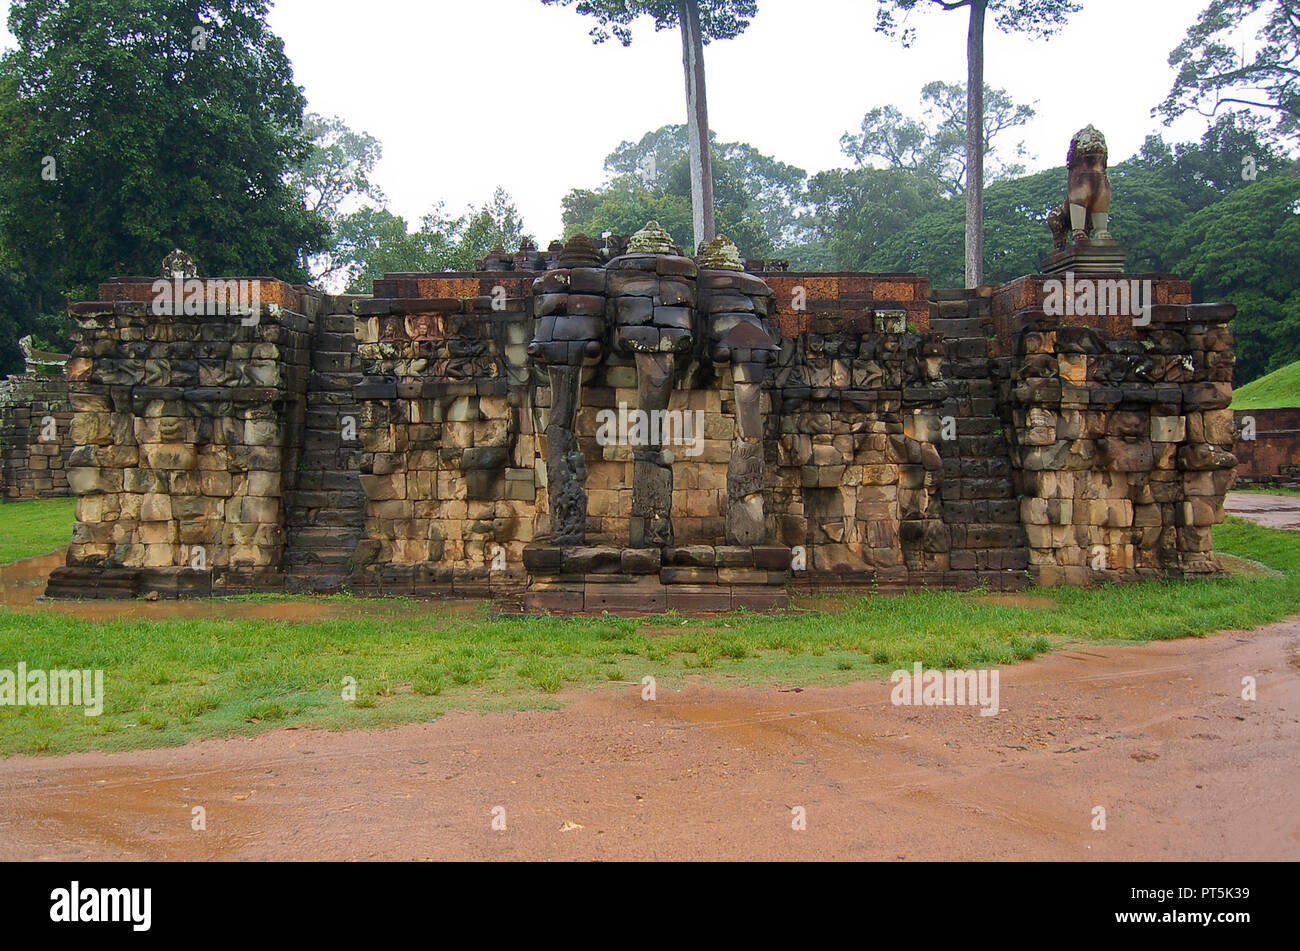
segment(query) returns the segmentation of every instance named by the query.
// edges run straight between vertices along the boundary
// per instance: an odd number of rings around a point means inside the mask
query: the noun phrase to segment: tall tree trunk
[[[677,0],[682,37],[688,118],[687,122],[691,179],[691,192],[695,248],[688,250],[692,255],[702,242],[714,239],[716,232],[713,192],[713,183],[702,38],[697,0]]]
[[[987,0],[972,0],[968,36],[967,120],[966,156],[967,164],[965,250],[965,278],[968,288],[983,284],[984,219],[983,196],[984,174],[984,29]]]

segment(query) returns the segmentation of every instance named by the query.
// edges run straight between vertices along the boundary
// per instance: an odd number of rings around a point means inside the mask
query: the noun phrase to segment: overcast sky
[[[378,137],[385,149],[376,176],[394,211],[414,222],[441,199],[452,212],[487,199],[497,184],[509,191],[542,246],[561,233],[561,197],[572,187],[595,187],[604,180],[603,159],[621,141],[685,118],[680,36],[642,21],[630,47],[589,41],[590,17],[528,0],[277,0],[270,15],[271,26],[282,38],[311,110],[342,116],[349,125]],[[964,81],[966,12],[914,12],[918,41],[909,49],[873,31],[875,0],[760,0],[758,17],[740,38],[710,44],[705,51],[710,124],[722,141],[744,141],[809,173],[846,164],[838,145],[843,132],[858,129],[867,109],[892,103],[910,115],[919,112],[919,89],[930,80]],[[1032,155],[1031,170],[1061,164],[1072,133],[1090,121],[1107,135],[1113,163],[1134,153],[1148,134],[1163,128],[1149,111],[1167,95],[1174,75],[1166,59],[1208,0],[1086,0],[1065,31],[1045,42],[999,33],[990,19],[986,39],[986,81],[1037,107],[1038,117],[1020,132]],[[1164,132],[1169,141],[1199,138],[1206,121],[1191,115]]]

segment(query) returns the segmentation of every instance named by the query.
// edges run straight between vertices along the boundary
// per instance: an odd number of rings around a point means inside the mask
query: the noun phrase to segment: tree
[[[802,221],[807,239],[802,246],[782,252],[797,269],[862,271],[867,269],[868,262],[883,245],[918,219],[944,205],[942,190],[935,177],[916,173],[904,168],[833,169],[813,175],[808,185],[806,199],[810,211]]]
[[[668,125],[648,133],[635,142],[623,141],[606,157],[605,166],[612,176],[600,189],[573,189],[563,200],[565,235],[584,232],[596,237],[605,232],[631,234],[650,220],[656,220],[684,247],[688,247],[693,231],[690,164],[687,155],[687,128],[681,125]],[[730,237],[747,257],[769,257],[778,244],[795,241],[800,233],[796,222],[807,173],[764,154],[747,143],[719,143],[711,136],[711,151],[715,157],[715,216],[719,232]]]
[[[1218,201],[1190,215],[1180,223],[1171,241],[1171,252],[1176,257],[1178,272],[1190,280],[1199,298],[1229,300],[1238,305],[1238,315],[1232,325],[1236,342],[1236,381],[1239,385],[1300,359],[1300,178],[1274,174],[1237,188]]]
[[[327,284],[338,274],[342,266],[338,245],[340,237],[338,227],[344,215],[357,210],[356,206],[367,203],[382,209],[386,200],[382,191],[371,178],[375,165],[382,156],[382,144],[366,132],[354,132],[341,117],[326,117],[309,112],[304,118],[304,132],[312,146],[302,165],[291,174],[291,182],[300,193],[307,209],[325,220],[331,231],[330,248],[303,263],[314,283]]]
[[[1060,203],[1065,171],[1059,167],[1028,176],[991,183],[985,194],[987,241],[983,264],[987,282],[998,284],[1038,270],[1041,260],[1052,245],[1045,219],[1049,210]],[[865,264],[868,271],[908,271],[927,275],[933,287],[962,287],[965,273],[962,241],[965,225],[965,204],[960,195],[944,201],[883,242]]]
[[[710,151],[714,158],[715,212],[733,220],[741,216],[734,213],[740,205],[761,216],[766,234],[774,244],[794,238],[794,223],[807,175],[803,170],[782,162],[743,142],[719,143],[714,134],[710,132]],[[605,168],[616,176],[634,174],[649,188],[661,188],[690,197],[687,128],[682,125],[670,124],[648,133],[635,143],[625,141],[606,157]],[[732,236],[724,227],[721,232]]]
[[[498,186],[489,200],[476,208],[469,209],[466,214],[454,219],[448,218],[441,214],[441,208],[423,219],[422,230],[431,234],[447,234],[454,242],[447,270],[473,271],[481,259],[497,245],[510,250],[517,249],[524,238],[536,244],[536,237],[526,232],[518,210],[508,193]]]
[[[336,229],[336,251],[339,273],[345,281],[347,293],[370,293],[374,279],[392,272],[474,271],[482,258],[497,245],[513,250],[526,238],[533,240],[525,231],[517,209],[510,197],[503,189],[497,188],[490,200],[457,216],[451,217],[440,204],[422,218],[419,229],[411,231],[405,219],[385,209],[366,206],[340,217]]]
[[[12,5],[8,23],[17,43],[0,64],[0,241],[16,264],[51,295],[88,296],[96,283],[110,274],[155,274],[163,257],[177,246],[189,251],[207,274],[268,274],[302,280],[301,254],[319,247],[326,231],[320,217],[306,210],[287,177],[306,155],[302,124],[304,102],[279,38],[267,28],[265,0],[20,0]]]
[[[549,5],[575,6],[577,12],[597,17],[597,24],[590,32],[594,42],[601,43],[613,37],[625,46],[630,45],[632,37],[628,25],[642,15],[653,17],[656,30],[678,27],[681,33],[687,106],[691,197],[694,247],[715,237],[714,183],[708,117],[703,47],[713,40],[733,38],[743,32],[757,11],[757,0],[542,0]]]
[[[1216,116],[1223,108],[1261,111],[1273,118],[1273,131],[1282,137],[1296,137],[1300,129],[1300,7],[1292,0],[1212,0],[1189,30],[1185,39],[1170,53],[1169,62],[1178,71],[1168,99],[1153,111],[1164,115],[1166,124],[1193,109],[1207,116]],[[1233,46],[1234,35],[1245,20],[1252,17],[1263,20],[1256,34],[1257,45],[1253,57]]]
[[[982,138],[984,127],[984,30],[987,13],[992,12],[999,28],[1006,32],[1027,32],[1033,35],[1046,36],[1061,28],[1069,14],[1080,9],[1075,0],[877,0],[877,31],[897,36],[901,26],[896,16],[901,13],[905,17],[920,4],[934,4],[949,12],[968,6],[966,157],[967,169],[965,243],[965,277],[968,287],[983,284],[984,235],[983,231],[984,149]],[[910,45],[915,33],[914,28],[902,28],[903,45]]]
[[[1294,165],[1263,138],[1261,124],[1246,114],[1229,112],[1223,115],[1205,132],[1199,143],[1166,144],[1159,136],[1149,136],[1138,156],[1111,168],[1111,177],[1117,200],[1112,219],[1121,230],[1123,242],[1129,251],[1129,266],[1135,270],[1179,272],[1174,233],[1186,217],[1211,205],[1248,183],[1243,174],[1242,156],[1250,156],[1251,174],[1261,178],[1289,172]]]
[[[445,259],[449,249],[445,247],[434,248],[425,233],[420,230],[410,231],[406,220],[386,209],[367,206],[342,216],[336,223],[333,254],[335,275],[340,278],[347,293],[370,293],[374,279],[391,272],[416,272],[439,269],[439,262]]]
[[[938,178],[949,196],[965,193],[967,173],[966,148],[966,93],[964,85],[934,81],[922,88],[922,118],[907,118],[893,105],[872,109],[864,116],[859,134],[846,133],[841,139],[842,150],[860,166],[867,165],[872,158],[882,160],[892,167],[911,169]],[[1014,103],[1007,91],[986,86],[984,94],[984,154],[986,182],[1023,175],[1025,171],[1023,164],[996,162],[994,141],[1007,129],[1025,125],[1037,114],[1032,106]],[[1022,141],[1013,150],[1017,159],[1028,157]]]

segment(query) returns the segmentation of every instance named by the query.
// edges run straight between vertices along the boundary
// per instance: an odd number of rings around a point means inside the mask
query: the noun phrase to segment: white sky
[[[542,246],[561,233],[561,197],[572,187],[595,187],[604,180],[603,159],[619,142],[685,117],[680,38],[674,30],[655,34],[648,19],[641,21],[632,46],[590,43],[588,16],[532,0],[280,0],[271,10],[270,25],[282,38],[311,110],[342,116],[348,124],[380,138],[385,153],[375,175],[394,211],[414,222],[441,199],[453,213],[487,199],[498,183],[510,193]],[[911,49],[874,32],[875,0],[760,0],[758,16],[740,38],[710,44],[705,51],[711,126],[722,141],[742,140],[809,173],[847,164],[838,147],[841,133],[858,129],[864,112],[891,102],[908,114],[919,113],[919,90],[928,80],[964,81],[966,14],[929,10],[912,15],[919,39]],[[1018,132],[1034,157],[1030,170],[1061,164],[1072,133],[1091,121],[1107,135],[1113,163],[1134,153],[1147,135],[1163,128],[1149,111],[1166,96],[1174,76],[1166,59],[1208,0],[1086,0],[1065,31],[1046,42],[986,29],[986,81],[1037,107],[1038,118]],[[1169,142],[1199,138],[1206,121],[1191,115],[1164,132]]]

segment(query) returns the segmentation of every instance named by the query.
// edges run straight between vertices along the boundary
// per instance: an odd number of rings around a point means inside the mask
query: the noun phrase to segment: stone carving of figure
[[[653,220],[628,240],[627,253],[611,259],[608,289],[616,350],[634,356],[638,383],[637,410],[664,419],[674,383],[677,355],[692,352],[696,341],[695,316],[697,265],[672,243],[669,235]],[[633,447],[633,501],[629,532],[631,547],[662,547],[674,544],[670,510],[673,484],[672,456],[662,445],[663,427],[651,425],[649,442]]]
[[[1071,142],[1067,156],[1068,190],[1066,202],[1048,214],[1048,224],[1053,234],[1055,250],[1063,250],[1070,241],[1077,245],[1091,240],[1100,243],[1114,243],[1114,238],[1107,229],[1111,202],[1111,184],[1107,173],[1108,149],[1104,135],[1091,125],[1077,132]]]
[[[728,505],[726,517],[727,544],[749,545],[765,543],[767,535],[764,502],[763,424],[759,399],[769,363],[779,349],[779,337],[768,325],[771,291],[763,281],[745,272],[737,247],[723,235],[703,245],[700,260],[700,305],[704,315],[706,332],[714,363],[731,365],[736,403],[736,423],[728,468]]]
[[[548,492],[550,497],[551,543],[557,545],[581,545],[585,540],[587,512],[586,463],[577,441],[576,427],[582,368],[598,361],[604,350],[605,273],[593,243],[586,235],[577,235],[569,241],[557,259],[559,266],[534,280],[534,335],[526,350],[531,358],[546,368],[551,391],[551,407],[546,427]]]

